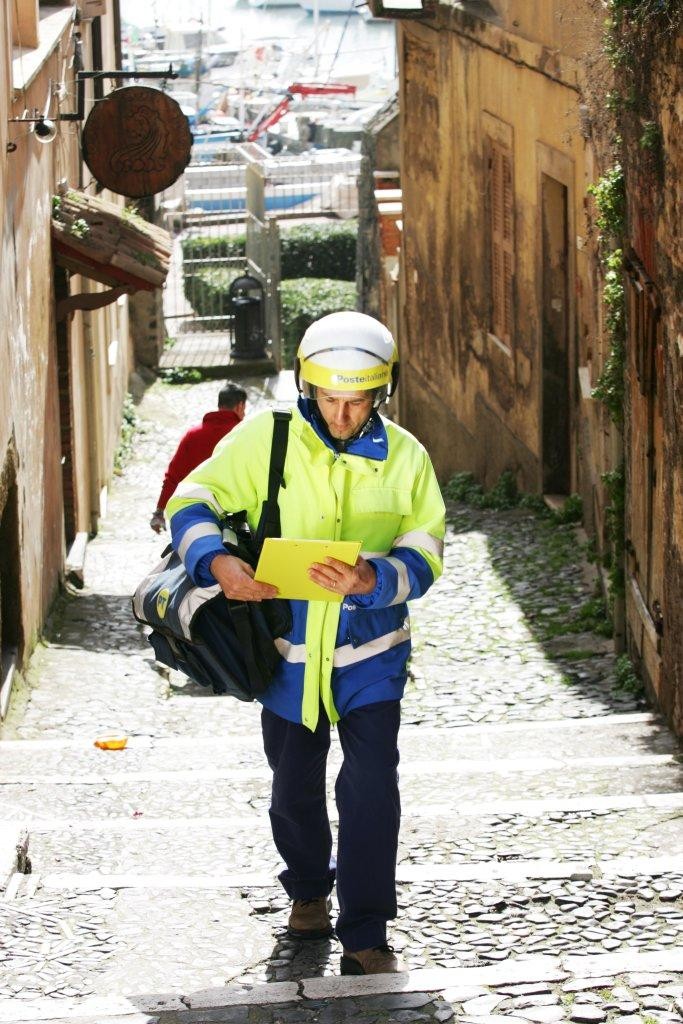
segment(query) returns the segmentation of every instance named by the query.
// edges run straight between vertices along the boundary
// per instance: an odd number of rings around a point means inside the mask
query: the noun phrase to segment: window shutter
[[[489,175],[491,254],[491,293],[492,297],[491,320],[491,332],[507,344],[511,344],[513,333],[514,218],[512,154],[510,150],[491,140],[490,144]]]

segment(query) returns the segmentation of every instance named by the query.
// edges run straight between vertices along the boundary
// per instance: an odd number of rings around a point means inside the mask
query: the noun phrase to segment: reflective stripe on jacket
[[[377,586],[371,595],[346,596],[342,603],[292,601],[293,627],[288,636],[276,642],[284,659],[261,703],[280,716],[315,729],[321,700],[331,722],[358,706],[403,696],[410,645],[410,629],[406,601],[422,596],[442,571],[444,505],[432,466],[424,447],[404,429],[378,417],[376,431],[381,437],[382,454],[376,458],[333,450],[300,413],[293,412],[283,482],[279,497],[283,538],[361,540],[361,554],[372,562],[377,574]],[[250,527],[255,530],[266,493],[273,417],[268,411],[245,421],[220,442],[213,456],[182,481],[167,507],[174,544],[193,578],[207,556],[223,551],[216,518],[224,511],[246,510]],[[203,585],[213,580],[197,579]]]

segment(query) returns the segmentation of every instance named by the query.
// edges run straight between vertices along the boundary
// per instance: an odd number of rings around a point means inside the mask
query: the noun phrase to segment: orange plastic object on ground
[[[105,750],[120,750],[125,748],[127,744],[127,736],[103,736],[98,738],[94,741],[94,745],[99,748]]]

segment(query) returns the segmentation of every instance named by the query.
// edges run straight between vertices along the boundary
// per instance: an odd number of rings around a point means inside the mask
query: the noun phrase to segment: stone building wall
[[[68,79],[70,97],[61,99],[54,93],[54,83],[60,83],[74,53],[74,5],[41,6],[36,45],[13,47],[14,5],[3,4],[0,13],[0,262],[3,271],[0,277],[0,366],[0,547],[12,554],[0,561],[0,665],[11,659],[20,668],[40,632],[63,575],[66,553],[76,534],[95,531],[113,468],[131,359],[126,296],[113,305],[87,313],[78,312],[57,323],[56,298],[102,289],[101,285],[65,273],[53,263],[51,240],[52,203],[61,183],[93,190],[96,184],[81,161],[78,124],[57,120],[57,138],[42,145],[26,125],[9,123],[7,119],[48,107],[53,117],[72,108],[73,82]],[[115,61],[113,2],[101,20],[103,65],[112,67]],[[80,24],[85,69],[92,68],[92,24],[86,20]],[[6,606],[9,592],[18,620],[10,624]],[[89,85],[86,114],[93,102]]]

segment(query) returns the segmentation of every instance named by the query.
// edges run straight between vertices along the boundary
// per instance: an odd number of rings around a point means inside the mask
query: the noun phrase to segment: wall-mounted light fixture
[[[23,123],[29,125],[29,131],[42,143],[51,143],[57,135],[57,123],[61,121],[83,122],[85,115],[85,82],[89,79],[154,79],[173,80],[178,78],[178,73],[174,72],[170,63],[168,70],[162,73],[154,72],[93,71],[89,72],[79,70],[76,75],[77,85],[77,107],[76,112],[60,113],[54,118],[48,117],[53,96],[61,96],[60,86],[53,87],[51,82],[47,101],[42,115],[37,108],[32,111],[25,110],[21,117],[7,119],[9,123]],[[8,153],[16,151],[18,145],[11,140],[6,147]]]
[[[368,8],[374,17],[396,20],[419,19],[431,18],[434,14],[435,0],[367,0]]]
[[[57,134],[57,123],[35,109],[32,111],[25,110],[21,117],[7,119],[11,123],[26,124],[29,129],[29,133],[33,134],[38,141],[44,144],[52,142]],[[14,152],[18,146],[15,142],[7,142],[7,152]]]

